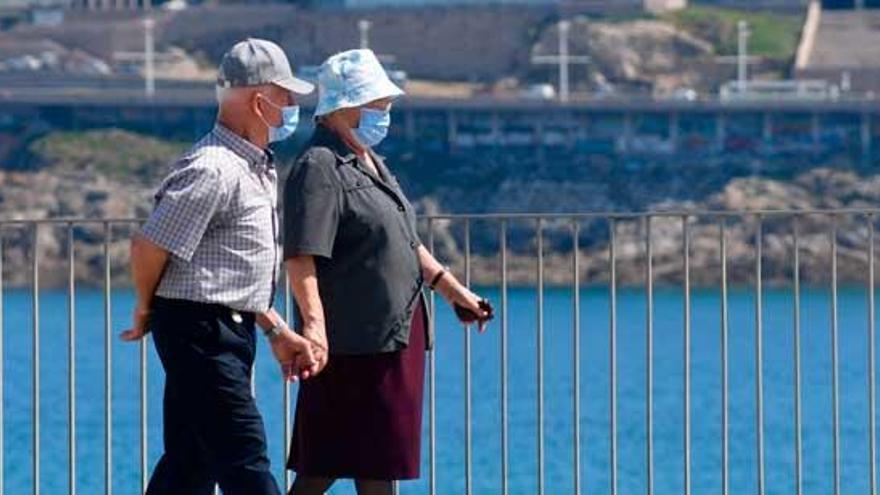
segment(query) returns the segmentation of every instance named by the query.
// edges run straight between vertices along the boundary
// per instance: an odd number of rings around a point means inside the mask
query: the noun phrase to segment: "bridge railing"
[[[754,387],[755,443],[752,449],[758,493],[764,493],[766,484],[765,459],[768,448],[765,432],[764,350],[765,286],[783,283],[790,288],[793,308],[791,356],[794,412],[793,484],[801,494],[803,486],[802,347],[802,284],[822,282],[830,293],[830,336],[832,481],[835,493],[841,492],[841,447],[839,319],[839,284],[862,283],[867,295],[865,350],[867,360],[864,397],[867,413],[868,487],[876,494],[875,226],[880,209],[840,209],[836,210],[692,211],[633,213],[436,215],[420,218],[423,242],[445,262],[449,262],[466,284],[497,287],[497,330],[500,334],[498,419],[499,491],[505,494],[516,489],[511,485],[510,386],[510,287],[524,284],[534,289],[535,432],[534,471],[538,493],[545,493],[547,448],[546,426],[552,415],[569,415],[571,423],[569,474],[573,493],[584,493],[584,442],[582,400],[582,287],[597,284],[607,291],[607,372],[608,494],[619,492],[619,314],[642,309],[621,307],[622,286],[638,287],[644,298],[644,466],[646,491],[653,494],[657,467],[655,456],[655,287],[671,284],[681,295],[681,393],[682,493],[691,493],[692,453],[692,319],[694,286],[713,285],[719,292],[720,416],[699,415],[699,422],[717,422],[720,427],[720,492],[730,493],[730,291],[731,287],[747,285],[754,296]],[[63,279],[68,301],[67,308],[67,468],[69,493],[75,493],[79,469],[77,443],[77,266],[77,250],[84,238],[100,249],[100,268],[92,258],[90,269],[99,274],[103,301],[103,426],[103,465],[86,468],[101,471],[105,494],[113,492],[113,341],[117,332],[111,317],[115,245],[125,241],[113,229],[134,230],[141,221],[136,219],[0,220],[0,296],[4,293],[4,281],[24,282],[30,292],[30,336],[34,359],[10,362],[10,352],[4,349],[4,297],[0,297],[0,375],[11,367],[29,366],[32,382],[31,493],[38,494],[46,476],[41,474],[41,375],[48,364],[40,361],[42,265],[51,262],[53,285]],[[548,283],[571,287],[570,315],[571,411],[545,408],[545,294]],[[464,493],[475,493],[474,451],[487,446],[473,441],[473,353],[471,332],[462,333],[463,437],[461,460],[464,470]],[[447,436],[438,434],[437,365],[436,350],[429,353],[427,376],[426,492],[438,494],[438,446]],[[149,476],[147,399],[147,342],[139,343],[139,485],[143,491]],[[285,384],[282,397],[284,454],[289,450],[291,388]],[[0,428],[0,493],[23,493],[20,486],[4,490],[4,428]],[[40,256],[49,231],[55,233],[56,249]],[[290,320],[293,301],[288,287],[283,299],[284,315]],[[816,265],[828,270],[828,280],[813,279]],[[4,379],[0,378],[0,425],[3,421]],[[431,318],[437,322],[436,299],[430,295]],[[14,272],[30,268],[27,281]]]

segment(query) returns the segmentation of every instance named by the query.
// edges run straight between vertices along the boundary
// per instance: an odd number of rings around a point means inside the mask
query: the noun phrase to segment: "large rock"
[[[616,85],[631,86],[667,91],[683,86],[699,85],[703,77],[697,69],[709,61],[714,52],[712,44],[677,28],[670,23],[659,20],[638,20],[623,22],[606,22],[580,18],[572,22],[570,34],[570,52],[574,55],[586,55],[590,57],[589,72],[592,84],[609,82]],[[533,49],[535,55],[557,54],[558,28],[553,24],[543,31]],[[576,67],[573,74],[584,73]]]

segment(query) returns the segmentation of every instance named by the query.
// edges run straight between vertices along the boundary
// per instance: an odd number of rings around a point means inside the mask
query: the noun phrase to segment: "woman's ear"
[[[349,124],[352,129],[359,127],[361,114],[360,107],[356,107],[354,108],[348,108],[344,110],[346,113],[345,117]]]

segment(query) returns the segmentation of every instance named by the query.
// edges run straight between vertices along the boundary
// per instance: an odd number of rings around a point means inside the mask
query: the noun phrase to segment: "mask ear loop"
[[[267,127],[268,131],[271,137],[272,129],[276,127],[268,123],[263,114],[262,110],[259,109],[259,105],[257,105],[258,114],[257,114],[260,119]],[[257,93],[257,96],[268,103],[270,105],[276,108],[282,115],[282,125],[283,123],[283,113],[282,108],[276,105],[265,96],[261,93]]]

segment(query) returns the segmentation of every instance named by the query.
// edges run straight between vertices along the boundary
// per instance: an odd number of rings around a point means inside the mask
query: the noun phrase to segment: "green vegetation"
[[[187,148],[185,144],[165,141],[131,132],[115,129],[106,129],[81,132],[52,132],[32,142],[28,150],[38,166],[61,172],[68,171],[96,173],[113,179],[125,181],[137,180],[145,184],[155,184],[167,171],[167,164]]]
[[[762,56],[779,61],[785,61],[791,59],[796,51],[803,19],[800,15],[790,14],[745,11],[713,7],[694,6],[682,10],[661,15],[661,19],[669,21],[681,29],[712,42],[718,55],[734,55],[737,51],[737,23],[741,20],[748,22],[751,32],[749,43],[750,54]]]

